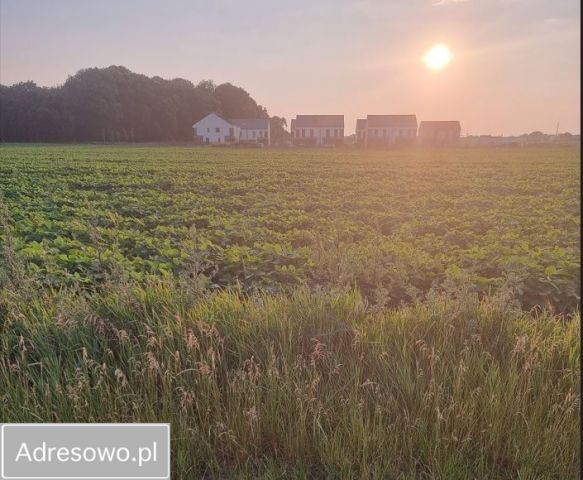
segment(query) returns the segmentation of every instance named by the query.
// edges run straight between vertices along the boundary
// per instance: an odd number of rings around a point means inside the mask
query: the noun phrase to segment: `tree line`
[[[180,141],[192,139],[192,124],[213,111],[227,118],[270,118],[273,143],[281,143],[287,139],[285,118],[269,117],[266,108],[258,104],[247,91],[230,83],[216,85],[213,81],[205,80],[195,85],[190,81],[179,78],[168,80],[135,73],[122,66],[111,66],[106,68],[92,68],[84,69],[69,77],[61,87],[40,87],[31,81],[18,83],[11,86],[0,85],[0,141],[9,142],[127,142]]]

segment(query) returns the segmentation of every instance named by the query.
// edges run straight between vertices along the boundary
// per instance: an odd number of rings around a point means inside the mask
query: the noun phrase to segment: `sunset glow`
[[[453,55],[449,48],[444,44],[436,44],[423,56],[423,61],[428,68],[432,70],[437,71],[444,69],[450,62],[453,56]]]

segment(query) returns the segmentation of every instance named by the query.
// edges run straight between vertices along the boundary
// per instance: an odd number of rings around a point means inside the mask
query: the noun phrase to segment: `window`
[[[326,137],[330,137],[330,129],[326,129],[326,133],[325,135]]]
[[[210,128],[207,128],[207,133],[210,133]]]
[[[310,129],[309,132],[309,136],[311,137],[315,136],[314,135],[313,129]]]
[[[220,133],[220,128],[218,127],[216,127],[215,130],[216,133]]]
[[[229,130],[229,135],[230,137],[234,137],[234,128],[230,127]]]
[[[302,134],[302,135],[300,136],[305,137],[305,129],[303,129],[301,130]]]
[[[197,135],[197,129],[195,126],[193,129],[194,136],[196,137]]]
[[[253,130],[252,135],[252,136],[255,140],[256,136],[256,132],[257,131]]]

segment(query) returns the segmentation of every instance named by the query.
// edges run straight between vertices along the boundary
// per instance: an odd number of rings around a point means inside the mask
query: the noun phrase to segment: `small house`
[[[342,145],[344,142],[344,115],[297,115],[296,118],[291,120],[290,128],[291,132],[291,138],[294,145],[301,146],[321,146]]]
[[[270,132],[269,119],[236,119],[232,120],[226,119],[213,112],[192,125],[194,138],[198,143],[207,144],[216,144],[261,143],[265,145],[270,145]]]
[[[459,143],[461,132],[461,126],[459,121],[420,121],[419,136],[419,143],[430,146],[447,145],[455,145]]]
[[[359,131],[362,137],[362,143],[365,147],[376,146],[385,146],[411,144],[415,143],[417,136],[417,122],[416,115],[367,115],[367,119],[361,119],[357,120],[357,136]]]
[[[270,122],[268,118],[261,118],[257,119],[234,119],[230,120],[231,123],[239,127],[240,131],[239,137],[239,141],[243,143],[261,143],[265,145],[270,145]]]

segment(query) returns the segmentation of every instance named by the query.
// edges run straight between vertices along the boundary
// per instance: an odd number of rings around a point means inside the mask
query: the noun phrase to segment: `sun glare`
[[[450,62],[453,56],[453,55],[449,48],[444,44],[436,44],[423,56],[423,61],[428,68],[435,71],[441,70],[445,68]]]

